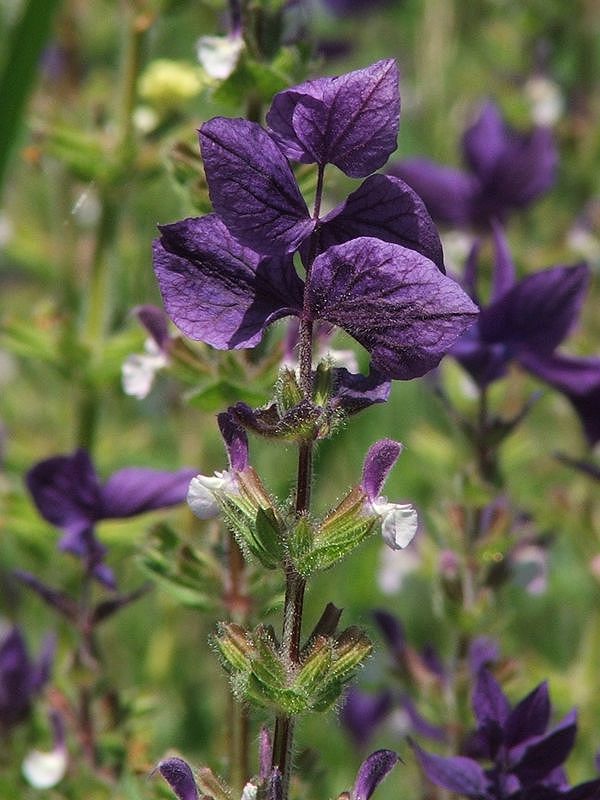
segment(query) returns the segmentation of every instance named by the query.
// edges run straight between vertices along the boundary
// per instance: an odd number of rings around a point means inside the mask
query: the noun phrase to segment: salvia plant
[[[266,116],[268,128],[244,119],[214,118],[200,128],[200,146],[214,214],[161,226],[161,236],[154,244],[154,267],[168,315],[187,336],[221,349],[257,346],[269,324],[284,316],[298,317],[298,372],[283,368],[272,401],[258,410],[237,402],[218,417],[230,464],[225,471],[192,479],[187,502],[202,520],[220,514],[246,556],[284,574],[285,594],[281,632],[260,624],[253,631],[234,623],[220,623],[215,642],[238,700],[274,709],[272,768],[281,772],[281,796],[288,797],[295,719],[304,712],[329,710],[371,650],[365,633],[352,627],[338,632],[338,614],[326,609],[310,636],[303,638],[303,597],[310,576],[334,565],[379,530],[391,549],[405,548],[417,530],[416,512],[410,504],[389,502],[381,493],[386,476],[400,456],[402,445],[388,438],[375,443],[366,455],[361,479],[333,509],[321,515],[311,509],[314,451],[319,441],[334,434],[344,417],[385,399],[390,379],[410,379],[428,372],[476,318],[477,308],[458,285],[444,274],[441,246],[432,220],[417,195],[401,179],[371,174],[383,165],[396,145],[400,104],[397,67],[391,59],[342,76],[310,81],[276,95]],[[250,464],[247,431],[298,447],[297,486],[291,498],[274,498]],[[314,326],[321,321],[340,327],[365,347],[372,361],[369,376],[355,375],[326,361],[313,362]],[[327,165],[334,165],[351,177],[366,179],[342,204],[323,216],[321,208]],[[290,161],[315,165],[317,175],[312,215],[297,185]]]
[[[445,98],[453,14],[471,31],[473,13],[434,2],[404,14],[425,55],[414,60],[433,86],[407,86],[405,108],[421,117],[422,143],[400,136],[400,66],[392,57],[331,77],[314,77],[322,63],[359,45],[342,36],[397,10],[392,3],[355,0],[229,0],[221,19],[224,34],[198,37],[194,61],[144,58],[155,28],[192,2],[129,0],[123,4],[123,49],[114,105],[92,102],[85,125],[43,112],[21,157],[33,169],[49,172],[58,200],[53,216],[60,275],[50,306],[33,309],[31,320],[2,319],[2,344],[69,394],[70,442],[27,462],[22,499],[4,465],[4,429],[0,420],[0,492],[9,496],[8,526],[27,536],[56,533],[58,580],[28,569],[2,567],[1,596],[17,619],[21,602],[45,603],[57,623],[30,656],[27,628],[0,620],[0,768],[15,761],[28,797],[130,799],[177,796],[178,800],[275,800],[333,796],[323,766],[339,800],[368,800],[398,763],[421,796],[435,800],[597,800],[600,780],[569,777],[564,766],[575,745],[579,714],[566,703],[567,687],[594,672],[598,653],[597,612],[585,623],[578,669],[560,679],[553,710],[547,680],[514,704],[520,662],[512,656],[518,612],[504,601],[548,603],[545,617],[562,612],[547,599],[560,524],[593,526],[596,511],[586,495],[555,494],[538,500],[519,490],[519,442],[533,416],[561,395],[580,422],[587,451],[554,454],[584,484],[599,480],[592,449],[600,440],[600,359],[572,345],[594,274],[594,244],[585,238],[583,258],[549,257],[534,249],[535,207],[559,182],[559,136],[576,143],[586,127],[585,82],[570,89],[578,123],[550,129],[564,110],[559,87],[547,75],[542,46],[524,92],[541,92],[533,128],[513,125],[498,103],[487,98],[461,138],[464,169],[404,153],[431,150],[437,134],[427,115]],[[95,66],[77,47],[80,8],[65,1],[56,38],[43,49],[57,3],[26,2],[0,82],[11,122],[0,140],[1,180],[36,63],[52,102],[69,110]],[[176,650],[174,633],[159,626],[150,657],[136,675],[172,670],[173,693],[191,657],[197,674],[178,699],[187,717],[169,752],[158,751],[150,736],[169,720],[171,697],[129,688],[116,651],[130,645],[117,626],[132,617],[157,626],[157,603],[190,637]],[[346,624],[339,597],[355,590],[357,551],[369,542],[383,553],[379,585],[395,608],[369,608]],[[150,258],[150,229],[140,232],[145,249],[135,251],[141,189],[166,172],[190,216],[181,219],[165,202],[146,273],[127,268]],[[154,421],[156,440],[178,449],[147,461],[120,431],[115,441],[100,434],[112,421],[117,386],[135,424]],[[340,727],[354,759],[340,776],[326,757],[302,748],[303,723]],[[22,248],[0,213],[0,242],[36,276],[45,257],[22,230]],[[151,519],[134,561],[147,580],[121,574],[115,527],[123,540]],[[419,397],[445,433],[427,420],[408,431],[390,397]],[[597,585],[600,569],[597,541],[576,542]],[[409,486],[398,499],[384,490],[399,459]],[[197,735],[209,744],[194,766],[180,755]],[[366,439],[363,420],[378,410],[388,426]],[[335,461],[349,440],[361,457],[338,471]],[[594,206],[588,203],[574,232],[593,227]],[[215,3],[198,4],[194,24],[213,15]],[[289,475],[273,476],[280,457],[295,465]],[[417,394],[393,384],[425,377]],[[580,703],[593,705],[593,689],[578,688]],[[215,700],[220,722],[201,718]],[[436,149],[450,151],[446,123]],[[17,785],[0,775],[0,797]],[[201,107],[197,145],[190,121]],[[519,219],[530,251],[518,248]],[[0,15],[0,30],[12,23],[10,10]],[[540,664],[523,676],[534,685]],[[42,561],[36,542],[27,554]]]

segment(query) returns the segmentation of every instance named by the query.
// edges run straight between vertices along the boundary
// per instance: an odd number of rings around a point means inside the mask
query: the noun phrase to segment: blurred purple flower
[[[520,359],[524,367],[538,378],[563,394],[570,402],[579,418],[589,445],[593,447],[600,439],[600,358],[592,356],[588,357],[579,357],[556,353],[545,356],[534,353],[527,353]]]
[[[368,744],[375,731],[391,710],[392,702],[391,692],[387,691],[370,694],[352,686],[347,693],[340,714],[340,721],[356,747],[361,750]]]
[[[154,243],[154,266],[167,312],[184,334],[220,349],[250,348],[259,343],[268,325],[287,315],[341,327],[368,350],[374,369],[385,378],[406,379],[420,376],[435,366],[460,334],[472,323],[478,311],[457,285],[443,274],[442,252],[437,232],[420,198],[400,179],[369,174],[383,165],[396,145],[399,112],[398,73],[394,60],[386,60],[339,77],[311,80],[276,95],[267,116],[269,131],[247,120],[214,118],[203,125],[200,132],[201,151],[215,214],[161,226],[161,238]],[[366,177],[365,182],[343,203],[322,219],[310,215],[287,159],[306,163],[335,165],[351,177]],[[300,250],[306,259],[305,243],[318,226],[321,250],[309,267],[306,284],[298,277],[293,262],[293,252]]]
[[[424,772],[433,783],[464,796],[479,800],[499,800],[508,797],[518,800],[533,797],[554,798],[578,798],[586,800],[596,797],[600,786],[600,779],[570,789],[562,767],[575,742],[576,730],[576,716],[573,711],[548,732],[551,710],[546,682],[542,683],[515,706],[511,705],[493,676],[485,667],[479,671],[472,699],[473,708],[478,727],[465,743],[465,755],[443,757],[429,753],[413,743],[413,747]],[[492,765],[484,767],[479,764],[481,760]]]
[[[566,396],[580,417],[587,439],[593,446],[600,438],[600,358],[568,356],[555,351],[569,334],[579,317],[589,282],[589,270],[586,264],[551,267],[529,275],[517,282],[514,266],[502,228],[494,223],[493,232],[495,259],[491,300],[487,306],[481,307],[479,319],[455,344],[450,352],[482,388],[504,375],[511,361],[515,360],[528,371]],[[477,303],[478,248],[476,244],[468,261],[464,281],[466,289]]]
[[[44,641],[38,663],[32,662],[28,654],[26,644],[21,630],[15,626],[7,632],[0,642],[0,731],[6,733],[12,728],[25,720],[29,715],[33,701],[49,680],[52,662],[54,657],[55,639],[53,635],[48,635]]]
[[[485,228],[494,220],[504,221],[512,211],[526,207],[551,187],[554,181],[558,157],[552,133],[545,127],[536,127],[529,133],[520,133],[507,125],[495,104],[486,102],[478,119],[463,135],[463,153],[470,172],[442,166],[421,158],[409,159],[392,165],[388,170],[392,174],[405,180],[423,199],[434,220],[451,226]]]
[[[493,230],[495,258],[491,299],[488,305],[481,308],[479,319],[465,335],[458,340],[451,353],[482,387],[504,375],[511,360],[516,359],[526,364],[531,357],[547,358],[566,337],[576,321],[582,307],[589,278],[589,271],[585,264],[552,267],[527,276],[520,281],[516,281],[514,266],[502,228],[495,224]],[[469,259],[464,280],[465,288],[476,302],[480,303],[477,290],[478,264],[478,249],[476,245]]]
[[[468,655],[468,662],[471,675],[475,677],[483,667],[487,667],[497,662],[500,657],[500,649],[497,641],[490,637],[484,636],[474,638],[469,646]]]
[[[384,8],[393,4],[394,0],[322,0],[323,4],[330,12],[339,17],[370,15],[375,11]]]
[[[86,450],[77,450],[72,454],[52,457],[36,464],[27,474],[26,483],[38,510],[44,519],[62,530],[59,548],[82,559],[89,573],[110,588],[116,587],[113,572],[103,562],[106,549],[95,537],[95,524],[103,520],[127,518],[149,511],[172,506],[184,502],[190,480],[196,472],[192,469],[183,469],[171,472],[138,467],[125,468],[116,472],[102,484]]]

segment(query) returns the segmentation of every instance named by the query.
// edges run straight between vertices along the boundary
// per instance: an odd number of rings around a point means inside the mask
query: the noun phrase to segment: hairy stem
[[[306,585],[305,579],[299,575],[292,564],[288,562],[285,567],[286,579],[282,641],[282,647],[291,671],[298,664],[300,657],[300,643],[304,597]],[[289,787],[293,749],[293,741],[295,718],[290,715],[278,715],[276,719],[273,743],[273,767],[278,767],[282,776],[282,800],[287,800]],[[314,443],[312,439],[299,443],[295,510],[298,518],[309,513],[312,484],[312,466]],[[312,372],[313,324],[305,304],[299,330],[299,350],[300,384],[305,400],[312,400]],[[319,250],[319,218],[323,188],[324,168],[319,164],[318,171],[313,216],[316,223],[310,242],[306,269],[307,277]]]
[[[249,756],[249,723],[248,712],[245,706],[230,695],[229,710],[229,746],[230,784],[239,795],[250,775]],[[234,537],[229,533],[228,538],[228,576],[229,582],[225,598],[225,603],[228,608],[230,619],[238,624],[244,625],[248,617],[250,603],[246,590],[246,569],[243,555]]]

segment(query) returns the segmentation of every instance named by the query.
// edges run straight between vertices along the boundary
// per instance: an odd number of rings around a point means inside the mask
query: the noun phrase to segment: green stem
[[[250,776],[249,753],[249,720],[247,708],[239,702],[228,692],[230,698],[229,705],[229,762],[230,768],[229,781],[236,794],[241,794],[243,787]],[[229,613],[229,618],[237,624],[244,625],[248,618],[250,603],[246,588],[246,567],[243,554],[234,537],[229,533],[228,538],[228,571],[229,583],[225,600]]]
[[[128,23],[128,34],[124,49],[123,80],[121,90],[121,103],[118,113],[118,132],[115,144],[115,169],[112,182],[100,191],[100,204],[101,208],[90,269],[87,303],[83,325],[83,339],[89,349],[92,361],[100,355],[104,342],[110,311],[110,275],[108,257],[117,237],[121,207],[116,189],[128,171],[133,157],[133,112],[135,103],[137,81],[141,65],[143,38],[152,21],[152,17],[133,13]],[[100,404],[95,380],[88,374],[82,383],[77,418],[77,445],[89,449],[94,445],[98,423]]]

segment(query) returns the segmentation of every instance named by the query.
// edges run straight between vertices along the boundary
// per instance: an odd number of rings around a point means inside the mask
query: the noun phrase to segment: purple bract
[[[552,729],[548,731],[551,707],[546,683],[540,684],[513,708],[491,672],[483,668],[479,671],[472,699],[477,727],[465,744],[464,755],[445,757],[432,754],[413,744],[418,759],[427,777],[434,783],[461,795],[478,800],[498,800],[509,797],[518,800],[530,797],[543,797],[552,800],[574,797],[587,800],[597,796],[600,779],[570,789],[562,766],[574,744],[576,732],[576,716],[574,712],[568,714]],[[484,767],[480,765],[479,760],[492,765]]]

